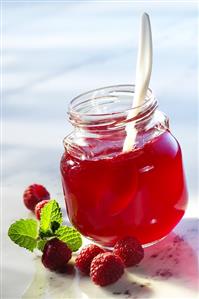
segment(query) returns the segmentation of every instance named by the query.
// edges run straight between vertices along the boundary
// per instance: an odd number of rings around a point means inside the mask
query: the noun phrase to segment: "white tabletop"
[[[3,17],[3,90],[2,94],[3,106],[2,120],[3,128],[2,144],[3,148],[2,255],[2,299],[32,298],[78,298],[141,298],[196,298],[198,293],[198,213],[197,174],[197,22],[197,5],[178,2],[173,4],[163,3],[134,3],[130,1],[105,2],[63,1],[4,1],[2,13]],[[32,183],[42,183],[63,207],[63,198],[59,170],[59,161],[63,151],[62,140],[72,130],[66,119],[67,106],[72,97],[90,89],[108,85],[133,83],[135,76],[135,69],[138,33],[139,17],[143,11],[150,13],[153,33],[154,59],[151,86],[159,101],[159,106],[170,118],[172,131],[181,143],[190,198],[187,213],[174,231],[165,239],[156,245],[145,250],[145,258],[138,267],[130,268],[118,282],[110,286],[102,288],[93,285],[88,278],[82,277],[76,272],[66,276],[53,273],[44,269],[37,257],[10,242],[7,236],[7,230],[10,224],[17,219],[30,216],[22,203],[22,195],[25,188]]]

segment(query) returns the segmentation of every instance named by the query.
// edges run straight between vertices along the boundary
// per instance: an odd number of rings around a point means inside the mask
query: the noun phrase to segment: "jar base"
[[[86,238],[89,242],[90,243],[96,244],[96,245],[101,247],[105,249],[105,250],[112,251],[114,246],[107,246],[99,244],[96,240],[96,243],[93,239],[86,237]],[[142,247],[145,248],[150,247],[156,244],[157,243],[158,243],[165,239],[168,235],[167,233],[167,235],[157,240],[150,242],[151,243],[142,244]]]
[[[155,245],[157,243],[158,243],[166,238],[168,235],[165,236],[159,239],[149,243],[143,244],[142,247],[145,248]]]

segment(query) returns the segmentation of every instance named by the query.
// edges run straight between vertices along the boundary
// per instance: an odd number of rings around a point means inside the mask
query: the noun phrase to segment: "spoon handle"
[[[133,107],[135,107],[140,106],[143,102],[145,98],[146,94],[148,88],[151,75],[152,67],[152,36],[149,15],[145,13],[142,16],[141,25],[141,29],[139,42],[138,53],[136,72],[135,91],[135,95],[133,103]]]
[[[128,113],[127,119],[132,118],[137,115],[140,111],[146,95],[151,75],[152,67],[152,35],[151,31],[150,20],[148,14],[144,13],[141,19],[141,28],[139,40],[138,53],[136,71],[135,90],[135,94],[132,106],[133,109]],[[126,125],[126,132],[127,134],[124,142],[123,149],[123,153],[131,150],[135,142],[137,132],[132,122]]]

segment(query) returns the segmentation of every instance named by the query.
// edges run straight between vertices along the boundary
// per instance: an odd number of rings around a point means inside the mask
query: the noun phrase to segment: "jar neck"
[[[111,134],[115,131],[122,131],[130,122],[134,125],[138,131],[143,129],[150,121],[157,107],[157,101],[149,88],[146,95],[146,96],[141,106],[132,108],[132,105],[135,94],[135,85],[118,85],[116,86],[106,87],[87,92],[73,99],[70,104],[69,109],[69,120],[76,130],[81,132],[85,131],[90,134],[98,135]]]

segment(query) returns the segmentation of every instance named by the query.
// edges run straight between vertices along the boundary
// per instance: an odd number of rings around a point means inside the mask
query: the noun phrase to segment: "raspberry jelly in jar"
[[[146,246],[159,240],[164,237],[173,229],[183,216],[187,205],[187,192],[182,161],[182,155],[179,143],[170,131],[168,118],[162,112],[157,109],[157,100],[149,89],[144,102],[139,109],[139,114],[132,113],[133,117],[129,120],[128,116],[132,106],[132,100],[134,96],[134,85],[119,85],[115,86],[102,88],[82,94],[71,101],[69,108],[69,118],[75,130],[64,139],[65,151],[61,160],[61,171],[63,188],[68,216],[73,225],[86,237],[104,246],[112,247],[121,237],[132,235],[136,237],[142,244]],[[131,122],[132,128],[136,128],[136,138],[132,150],[124,153],[123,148],[126,132],[126,124]]]

